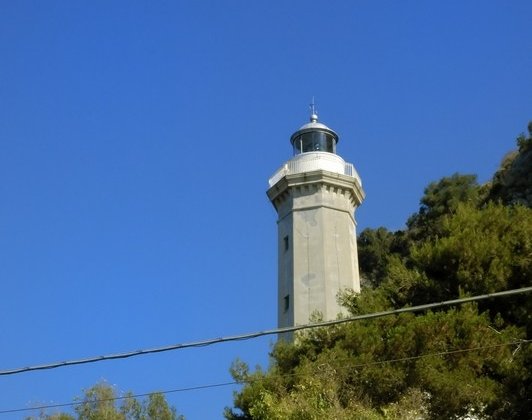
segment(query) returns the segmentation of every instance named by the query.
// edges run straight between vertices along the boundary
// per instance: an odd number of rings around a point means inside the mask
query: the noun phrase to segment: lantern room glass
[[[297,155],[302,153],[319,151],[332,153],[336,153],[336,140],[331,134],[318,131],[311,131],[300,135],[295,138],[293,143],[294,155]]]

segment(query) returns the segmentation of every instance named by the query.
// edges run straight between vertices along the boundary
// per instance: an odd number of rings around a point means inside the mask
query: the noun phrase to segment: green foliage
[[[452,214],[441,216],[438,221],[438,235],[410,241],[407,254],[389,253],[377,269],[383,273],[375,288],[366,296],[370,303],[378,299],[382,302],[374,307],[375,310],[383,310],[387,303],[395,307],[452,299],[464,294],[475,295],[532,285],[532,209],[521,206],[505,206],[501,204],[489,203],[479,208],[469,204],[463,203],[457,205]],[[522,326],[526,321],[526,306],[516,304],[525,298],[511,298],[512,305],[504,310],[504,302],[499,310],[509,322],[517,322]],[[347,299],[346,305],[355,313],[361,313],[353,304]]]
[[[115,407],[116,395],[114,389],[105,383],[100,383],[85,391],[85,394],[80,404],[75,407],[78,420],[94,420],[98,419],[115,420],[120,420],[121,416],[120,412]]]
[[[440,289],[445,289],[438,295],[457,296],[459,291],[471,294],[483,294],[507,289],[513,287],[522,287],[530,284],[532,277],[532,210],[521,206],[507,207],[500,204],[489,203],[485,208],[479,210],[469,205],[459,205],[454,215],[444,218],[441,237],[431,241],[427,241],[413,247],[411,256],[416,266],[435,282]]]
[[[37,417],[38,419],[55,420],[75,420],[75,419],[72,415],[65,413],[59,413],[48,415],[43,412]],[[28,417],[25,419],[29,420],[34,419],[34,417]]]
[[[134,397],[131,393],[118,397],[113,387],[105,383],[99,383],[86,390],[83,397],[79,398],[74,410],[76,414],[75,416],[65,413],[46,414],[43,411],[37,418],[41,420],[184,420],[184,417],[176,414],[175,408],[169,406],[163,395],[159,393],[150,394],[146,400],[140,401]],[[35,419],[32,417],[28,417],[27,420]]]
[[[151,394],[148,398],[148,402],[146,407],[147,419],[172,420],[179,418],[176,415],[175,409],[169,407],[163,395],[159,393]],[[183,418],[182,416],[179,417]]]
[[[489,198],[494,201],[500,201],[506,204],[519,204],[532,207],[532,120],[528,125],[528,135],[521,134],[517,139],[518,150],[507,154],[502,161],[499,169],[495,174],[493,178]]]
[[[245,363],[237,361],[232,368],[233,377],[244,386],[235,395],[233,409],[226,408],[225,415],[228,419],[403,419],[495,418],[515,419],[528,418],[532,410],[530,398],[532,387],[532,349],[528,341],[532,330],[532,299],[524,294],[439,311],[362,320],[334,327],[312,329],[298,335],[294,343],[278,342],[272,350],[270,369],[251,372]],[[528,286],[532,285],[532,181],[532,123],[527,137],[521,135],[518,140],[519,149],[505,160],[490,184],[479,186],[474,175],[454,175],[429,184],[421,200],[419,211],[408,220],[406,230],[395,232],[382,228],[364,230],[358,238],[359,262],[364,285],[360,294],[344,293],[339,299],[353,315],[378,312],[390,309]]]
[[[377,282],[381,279],[385,271],[389,254],[391,253],[394,242],[394,234],[383,227],[375,229],[366,229],[361,232],[358,238],[358,255],[361,274],[363,281],[367,281],[371,285],[375,286]]]
[[[226,411],[226,419],[251,419],[392,418],[447,418],[464,415],[472,411],[485,414],[504,409],[500,396],[505,393],[505,386],[498,380],[513,362],[512,351],[516,348],[505,344],[523,336],[523,332],[511,327],[496,332],[487,313],[479,314],[475,305],[466,305],[460,308],[418,316],[407,314],[351,323],[335,328],[332,333],[325,329],[318,329],[299,336],[296,344],[278,343],[272,353],[272,365],[268,372],[250,373],[248,367],[239,362],[235,378],[246,385],[235,397],[235,409]],[[356,300],[365,299],[363,293]]]
[[[480,201],[484,193],[482,189],[478,184],[475,175],[467,175],[455,174],[450,177],[444,177],[440,181],[431,183],[425,190],[425,193],[421,200],[421,204],[419,212],[410,217],[407,223],[409,230],[409,235],[415,239],[428,238],[436,236],[440,233],[442,218],[455,212],[460,203],[466,203],[477,205]]]

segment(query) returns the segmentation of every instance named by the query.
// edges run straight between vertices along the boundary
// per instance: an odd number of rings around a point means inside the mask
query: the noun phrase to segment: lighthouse
[[[360,178],[354,166],[337,154],[338,134],[318,120],[317,111],[312,103],[310,121],[302,126],[290,138],[294,156],[278,169],[269,180],[268,196],[278,215],[277,225],[278,233],[278,324],[279,328],[305,324],[315,315],[325,320],[332,320],[344,312],[337,299],[340,292],[346,289],[360,291],[356,234],[355,210],[362,202],[365,196]]]

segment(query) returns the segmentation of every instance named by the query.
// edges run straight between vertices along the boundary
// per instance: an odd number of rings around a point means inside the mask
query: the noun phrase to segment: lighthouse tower
[[[356,236],[356,224],[354,213],[365,197],[360,178],[352,164],[345,161],[335,152],[339,137],[333,130],[318,121],[318,116],[312,104],[310,122],[304,125],[291,136],[290,140],[293,147],[294,156],[275,172],[270,179],[267,194],[278,214],[278,327],[287,327],[308,323],[312,314],[320,315],[325,320],[333,320],[343,311],[337,300],[338,293],[345,289],[360,290]]]

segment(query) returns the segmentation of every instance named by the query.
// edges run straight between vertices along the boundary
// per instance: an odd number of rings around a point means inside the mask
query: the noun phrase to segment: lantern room
[[[335,132],[325,125],[318,122],[318,117],[316,113],[311,113],[310,122],[304,125],[292,135],[290,140],[293,147],[293,151],[294,155],[311,152],[326,152],[336,154],[336,145],[338,141],[338,136]]]

